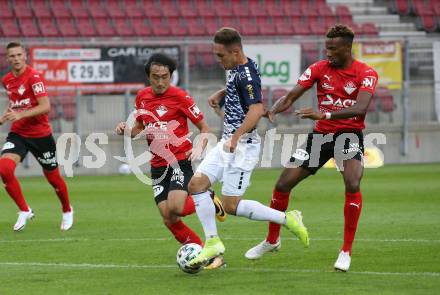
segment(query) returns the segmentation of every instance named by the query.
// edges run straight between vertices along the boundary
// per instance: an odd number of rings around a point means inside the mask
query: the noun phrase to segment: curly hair
[[[329,38],[335,38],[340,37],[345,41],[348,43],[352,43],[354,38],[354,34],[353,30],[349,27],[344,25],[338,24],[329,29],[327,32],[326,37]]]

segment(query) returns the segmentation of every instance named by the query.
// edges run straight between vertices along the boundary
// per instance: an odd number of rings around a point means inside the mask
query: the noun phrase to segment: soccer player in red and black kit
[[[327,32],[325,44],[326,48],[327,60],[322,60],[310,66],[299,79],[297,85],[284,97],[279,100],[266,115],[272,121],[275,114],[285,111],[306,91],[317,83],[318,113],[311,108],[302,109],[296,112],[299,117],[317,120],[313,133],[309,134],[304,147],[298,148],[290,161],[292,165],[284,170],[280,176],[273,191],[271,207],[275,209],[285,211],[288,206],[290,192],[297,184],[307,177],[316,173],[330,158],[334,157],[339,163],[345,186],[344,229],[344,241],[338,258],[334,266],[336,270],[346,271],[350,268],[352,246],[362,206],[362,195],[360,189],[360,183],[363,172],[363,155],[364,149],[362,131],[365,127],[364,122],[368,106],[375,89],[378,78],[377,72],[366,64],[354,59],[351,53],[354,34],[350,28],[342,25],[336,25]],[[262,242],[248,251],[245,255],[248,259],[257,259],[268,252],[280,249],[279,225],[270,223],[267,238]]]
[[[145,135],[153,157],[151,161],[151,172],[153,183],[153,190],[155,201],[165,224],[180,244],[192,243],[203,244],[199,236],[183,223],[180,217],[186,216],[195,213],[195,206],[192,196],[188,196],[188,184],[193,174],[191,160],[199,158],[207,144],[207,139],[201,140],[198,146],[193,147],[188,135],[189,131],[187,122],[188,118],[203,134],[209,132],[209,128],[204,119],[204,115],[199,109],[191,96],[182,89],[170,85],[172,74],[176,68],[174,60],[164,54],[159,53],[151,56],[144,68],[151,85],[139,91],[135,103],[137,114],[136,121],[129,134],[133,137]],[[218,210],[217,217],[220,221],[224,220],[224,210],[219,199],[211,195]],[[124,122],[120,122],[116,128],[116,133],[120,135],[124,134],[126,128],[131,128]]]
[[[9,105],[0,118],[0,124],[10,121],[12,122],[11,129],[2,148],[0,160],[0,174],[6,190],[20,210],[18,219],[14,227],[15,232],[24,229],[28,220],[34,218],[34,213],[25,200],[19,183],[14,173],[17,164],[23,160],[28,152],[32,153],[42,167],[44,175],[53,187],[61,202],[63,212],[62,217],[61,230],[69,230],[73,224],[73,211],[70,205],[66,183],[60,174],[56,158],[56,146],[48,119],[48,114],[50,110],[50,103],[44,82],[39,72],[35,70],[26,64],[26,53],[24,48],[19,42],[12,42],[7,45],[7,58],[12,70],[2,78],[2,83],[7,92],[9,99]]]

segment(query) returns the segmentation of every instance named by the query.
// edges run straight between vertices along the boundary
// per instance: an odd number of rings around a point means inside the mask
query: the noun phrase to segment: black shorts
[[[38,138],[34,138],[24,137],[15,133],[10,132],[6,138],[6,142],[3,146],[1,154],[10,153],[16,154],[20,156],[22,161],[26,156],[29,151],[32,153],[43,169],[48,170],[55,170],[58,166],[56,158],[56,144],[54,139],[52,135],[44,137]]]
[[[157,204],[165,200],[167,200],[169,191],[176,190],[182,190],[188,192],[188,184],[190,180],[194,173],[192,167],[190,160],[183,160],[178,162],[180,168],[173,169],[171,166],[155,167],[151,167],[151,174],[153,182],[153,192],[156,204]]]
[[[331,158],[335,158],[336,163],[339,168],[344,160],[352,159],[356,159],[362,162],[364,151],[363,133],[358,131],[350,132],[345,132],[325,134],[314,131],[314,132],[308,134],[306,143],[295,151],[288,164],[288,167],[302,167],[314,174]]]

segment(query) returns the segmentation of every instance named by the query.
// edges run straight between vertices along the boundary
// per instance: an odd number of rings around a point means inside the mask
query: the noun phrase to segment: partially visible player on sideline
[[[319,61],[309,67],[300,78],[296,86],[284,97],[277,101],[267,115],[272,122],[275,114],[286,110],[309,89],[316,83],[319,108],[318,113],[311,108],[300,109],[296,114],[302,118],[307,118],[318,121],[312,133],[309,134],[305,146],[297,149],[290,162],[303,162],[299,167],[291,168],[285,168],[278,180],[274,189],[271,204],[271,208],[283,211],[287,209],[291,190],[300,182],[307,177],[314,174],[332,157],[338,158],[342,154],[352,154],[344,160],[342,174],[345,186],[344,229],[344,241],[338,258],[334,266],[336,270],[348,271],[351,260],[352,245],[362,207],[362,196],[360,188],[360,183],[363,172],[363,155],[364,149],[362,132],[366,113],[378,79],[377,72],[366,64],[354,59],[351,53],[354,34],[350,28],[342,25],[336,25],[327,32],[325,44],[326,48],[327,59]],[[282,244],[279,237],[280,228],[278,224],[270,223],[267,238],[244,255],[249,259],[257,259],[267,252],[278,250]],[[319,159],[313,157],[312,142],[320,137],[325,136],[329,140],[323,144],[317,154]],[[343,139],[341,146],[337,146],[337,137],[345,138],[349,135],[353,135],[357,142],[348,142]]]
[[[190,95],[182,89],[170,85],[172,75],[176,68],[175,61],[165,54],[158,53],[151,56],[145,66],[145,71],[151,85],[139,91],[136,98],[135,105],[137,112],[135,124],[131,129],[129,134],[133,137],[145,135],[153,157],[151,161],[151,170],[154,198],[165,225],[180,244],[195,243],[203,246],[202,240],[180,218],[195,213],[195,205],[192,197],[188,195],[188,183],[193,174],[191,160],[199,158],[207,144],[207,139],[200,141],[199,145],[193,148],[192,144],[189,138],[188,118],[199,129],[202,134],[209,132],[209,128],[201,112]],[[224,218],[224,210],[219,199],[211,193],[211,198],[219,209],[220,219]],[[116,128],[116,133],[122,136],[128,127],[126,122],[120,122]]]
[[[7,58],[12,70],[3,77],[2,82],[9,98],[9,105],[0,118],[0,124],[10,121],[12,122],[11,129],[2,148],[0,160],[0,174],[6,190],[20,210],[17,221],[13,228],[16,232],[24,229],[28,220],[34,218],[34,213],[25,200],[19,183],[14,173],[17,164],[23,160],[28,152],[32,153],[42,167],[45,176],[54,189],[62,205],[62,217],[61,230],[69,230],[73,224],[73,210],[69,201],[67,186],[59,171],[56,155],[56,146],[48,119],[48,114],[50,110],[50,103],[43,79],[38,72],[26,64],[26,53],[24,48],[19,42],[12,42],[7,45]]]
[[[261,79],[256,63],[244,54],[240,34],[234,28],[222,28],[214,34],[213,51],[222,67],[226,70],[230,70],[225,89],[219,90],[209,98],[210,107],[217,107],[224,97],[224,127],[222,139],[207,155],[198,168],[189,185],[189,189],[192,194],[196,204],[196,211],[205,233],[206,243],[199,255],[190,261],[190,265],[201,265],[213,257],[223,254],[226,249],[218,235],[215,219],[215,209],[209,197],[208,188],[218,181],[222,182],[222,200],[227,213],[253,220],[269,221],[284,225],[291,231],[298,236],[303,244],[308,247],[308,233],[302,222],[301,214],[296,210],[286,213],[272,209],[254,200],[247,200],[242,198],[250,182],[251,174],[259,159],[261,141],[257,133],[256,126],[265,111],[262,103],[261,86]]]

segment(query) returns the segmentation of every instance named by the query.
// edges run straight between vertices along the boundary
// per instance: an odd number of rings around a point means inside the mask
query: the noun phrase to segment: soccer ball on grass
[[[190,261],[194,258],[201,252],[202,248],[201,246],[195,243],[190,243],[188,244],[182,245],[177,252],[176,258],[178,267],[183,271],[190,274],[194,274],[200,272],[203,268],[203,266],[195,267],[189,267],[188,265],[189,261]]]

